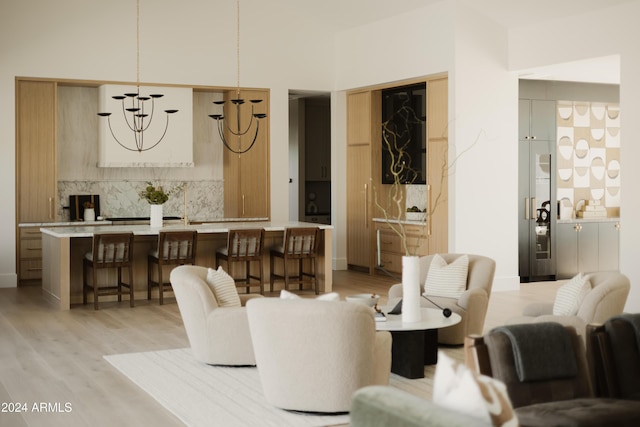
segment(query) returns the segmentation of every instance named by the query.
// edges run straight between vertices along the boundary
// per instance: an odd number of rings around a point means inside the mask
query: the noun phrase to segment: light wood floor
[[[128,302],[101,303],[100,311],[94,311],[92,305],[74,307],[68,312],[62,312],[49,308],[42,300],[40,287],[0,288],[0,404],[0,426],[14,427],[31,426],[142,426],[151,425],[161,427],[182,426],[181,422],[149,396],[114,369],[103,359],[103,355],[187,347],[188,343],[177,306],[174,302],[159,306],[156,301],[136,300],[136,308],[130,309]],[[530,301],[551,300],[559,284],[555,282],[522,284],[520,292],[497,292],[492,295],[485,329],[502,324],[505,319],[520,313],[523,306]],[[373,292],[381,295],[381,303],[385,303],[387,290],[396,280],[389,278],[348,271],[335,271],[334,276],[334,289],[343,297],[354,293]],[[27,413],[10,413],[13,404],[26,405]],[[46,405],[48,412],[34,412],[34,403],[39,409],[42,402]],[[446,350],[461,358],[462,349],[455,348]],[[426,368],[427,381],[433,368]]]

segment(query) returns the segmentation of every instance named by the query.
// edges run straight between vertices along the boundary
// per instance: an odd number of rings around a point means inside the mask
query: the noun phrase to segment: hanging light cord
[[[140,0],[137,0],[136,15],[136,81],[139,93],[140,77]]]
[[[237,0],[237,44],[236,48],[237,52],[237,90],[236,92],[238,100],[240,96],[240,0]]]

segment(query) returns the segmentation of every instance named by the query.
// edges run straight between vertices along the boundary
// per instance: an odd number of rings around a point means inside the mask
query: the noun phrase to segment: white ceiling
[[[507,28],[514,28],[600,9],[614,6],[637,0],[458,0],[463,4],[480,12]],[[281,0],[286,8],[299,8],[316,19],[337,30],[342,30],[417,10],[444,0],[397,0],[392,3],[388,0],[324,0],[320,2],[312,0]]]
[[[459,1],[485,15],[506,28],[510,29],[614,6],[637,0],[459,0]],[[305,12],[312,15],[337,31],[351,28],[384,19],[390,16],[404,14],[437,3],[443,0],[395,0],[391,6],[390,0],[325,0],[321,2],[293,0],[291,7],[303,7]],[[619,56],[605,57],[560,64],[537,69],[523,70],[519,73],[521,78],[606,83],[619,84]],[[292,0],[283,0],[290,4]]]

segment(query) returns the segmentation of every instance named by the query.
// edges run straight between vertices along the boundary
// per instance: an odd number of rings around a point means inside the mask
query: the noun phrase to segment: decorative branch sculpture
[[[374,184],[374,203],[381,212],[385,221],[391,230],[400,237],[403,250],[406,256],[412,256],[407,240],[407,236],[403,219],[403,214],[406,209],[405,204],[406,189],[403,184],[412,184],[419,175],[419,172],[412,168],[412,159],[406,148],[411,144],[411,126],[419,125],[426,120],[418,116],[407,99],[398,110],[382,123],[382,142],[390,157],[390,163],[389,172],[393,179],[391,186],[384,201],[380,201]],[[455,165],[458,159],[476,144],[484,132],[481,130],[473,143],[459,154],[449,163],[448,157],[449,145],[445,149],[440,170],[438,192],[428,201],[425,210],[426,221],[430,221],[439,206],[446,200],[442,190],[443,184],[448,177],[450,171]],[[444,133],[448,132],[446,127]]]

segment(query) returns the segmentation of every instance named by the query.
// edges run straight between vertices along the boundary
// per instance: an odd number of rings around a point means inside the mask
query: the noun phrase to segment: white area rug
[[[103,356],[106,360],[154,398],[187,425],[193,427],[207,426],[242,427],[270,426],[275,427],[315,427],[349,423],[349,415],[310,415],[288,412],[274,407],[267,403],[263,396],[258,373],[256,368],[234,368],[208,366],[193,359],[190,349],[170,350]]]

